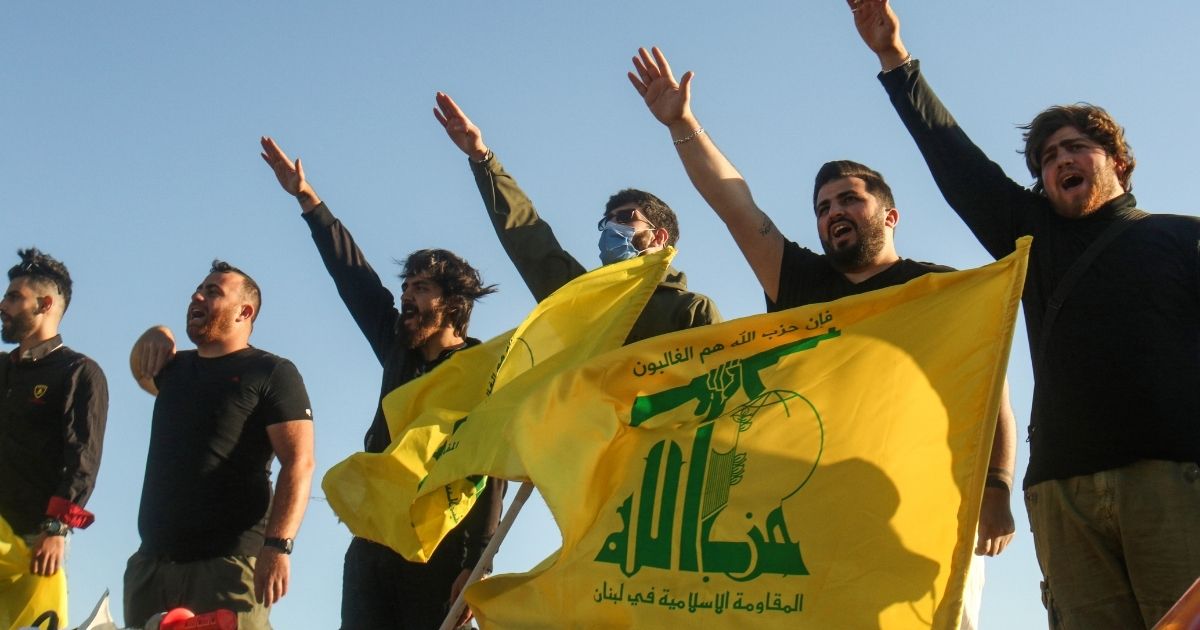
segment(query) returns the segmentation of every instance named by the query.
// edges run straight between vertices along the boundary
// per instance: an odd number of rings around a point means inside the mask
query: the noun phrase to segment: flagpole
[[[520,486],[509,508],[505,513],[494,534],[478,562],[472,571],[464,587],[460,590],[439,630],[454,630],[455,625],[465,606],[465,593],[468,587],[481,579],[484,567],[490,566],[494,557],[520,511],[534,489],[533,482],[525,481]]]

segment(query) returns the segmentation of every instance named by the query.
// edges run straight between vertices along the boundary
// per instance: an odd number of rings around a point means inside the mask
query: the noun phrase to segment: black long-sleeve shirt
[[[453,350],[447,351],[432,362],[427,362],[419,351],[409,347],[409,339],[393,295],[384,285],[347,229],[323,203],[303,215],[309,226],[315,243],[325,265],[351,315],[363,333],[383,368],[382,384],[376,413],[365,439],[365,451],[378,453],[387,448],[391,440],[382,406],[382,399],[396,388],[433,369],[452,354]],[[466,517],[443,540],[430,562],[458,561],[464,568],[474,568],[498,525],[506,484],[504,480],[489,478],[484,491]],[[468,346],[479,344],[478,340],[468,338]]]
[[[75,527],[85,527],[92,522],[92,515],[83,509],[92,493],[100,463],[108,406],[107,382],[101,368],[89,358],[63,345],[58,335],[28,350],[25,356],[0,354],[0,513],[19,535],[36,534],[40,522],[49,515]]]
[[[879,76],[895,108],[920,149],[942,194],[992,256],[999,258],[1013,251],[1015,239],[1026,234],[1034,237],[1022,302],[1036,375],[1030,434],[1030,460],[1024,486],[1116,468],[1143,459],[1200,462],[1200,217],[1154,214],[1130,227],[1091,263],[1062,305],[1044,352],[1038,347],[1048,300],[1071,265],[1108,226],[1137,204],[1132,194],[1123,194],[1084,218],[1068,219],[1056,214],[1048,199],[1012,181],[965,134],[922,77],[918,61]]]

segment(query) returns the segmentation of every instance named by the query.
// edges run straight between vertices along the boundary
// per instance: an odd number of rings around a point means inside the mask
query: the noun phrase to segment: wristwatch
[[[293,550],[293,538],[266,537],[263,544],[265,546],[274,548],[285,554],[291,554]]]
[[[65,536],[72,530],[68,525],[54,518],[47,518],[40,523],[40,530],[50,536]]]

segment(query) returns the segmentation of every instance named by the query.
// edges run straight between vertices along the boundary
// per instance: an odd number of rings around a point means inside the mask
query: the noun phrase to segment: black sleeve
[[[1038,218],[1032,213],[1049,211],[1048,203],[1044,199],[1013,181],[971,141],[922,77],[918,60],[879,76],[895,109],[916,143],[926,162],[936,183],[946,200],[992,256],[1000,258],[1014,251],[1016,238],[1033,232],[1032,222]]]
[[[548,224],[540,218],[532,203],[493,154],[489,159],[482,163],[468,160],[488,214],[502,245],[536,300],[540,302],[566,283],[586,272],[585,268],[561,247]]]
[[[64,437],[63,475],[55,495],[84,508],[93,491],[100,464],[108,409],[108,394],[106,378],[98,365],[90,359],[84,358],[78,365],[70,381],[63,427]]]
[[[781,258],[777,295],[774,301],[764,294],[766,302],[767,312],[773,312],[811,303],[811,293],[815,290],[813,274],[809,272],[813,266],[819,264],[821,256],[805,248],[790,240],[786,240]]]
[[[484,551],[497,529],[503,507],[503,501],[508,482],[503,479],[488,477],[484,491],[466,517],[463,539],[464,549],[463,569],[473,569],[480,560]],[[491,573],[492,566],[485,567],[486,572]]]
[[[321,203],[311,211],[302,215],[309,226],[315,243],[328,272],[335,282],[338,292],[381,364],[385,362],[395,337],[399,315],[393,294],[386,288],[355,242],[350,232],[334,217],[325,204]]]
[[[294,420],[312,419],[311,404],[302,377],[293,363],[285,359],[280,359],[264,388],[259,402],[260,407],[257,413],[262,413],[265,426]]]

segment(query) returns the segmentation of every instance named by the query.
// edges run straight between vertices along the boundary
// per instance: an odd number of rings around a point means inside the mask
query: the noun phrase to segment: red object
[[[1200,630],[1200,579],[1197,579],[1181,598],[1154,627],[1155,630]]]
[[[73,528],[81,529],[87,528],[95,519],[94,515],[83,508],[64,498],[56,496],[52,496],[49,501],[45,516],[56,518]]]
[[[184,608],[177,608],[167,613],[160,623],[159,630],[237,630],[238,625],[236,614],[232,611],[223,609],[197,615]]]

